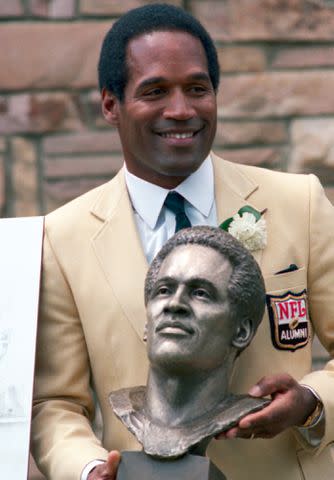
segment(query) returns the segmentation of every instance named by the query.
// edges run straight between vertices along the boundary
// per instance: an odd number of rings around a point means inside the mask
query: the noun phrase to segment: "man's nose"
[[[195,111],[191,99],[187,97],[186,93],[180,90],[176,90],[170,94],[167,100],[167,104],[164,111],[163,115],[165,119],[185,120],[189,120],[195,116]]]

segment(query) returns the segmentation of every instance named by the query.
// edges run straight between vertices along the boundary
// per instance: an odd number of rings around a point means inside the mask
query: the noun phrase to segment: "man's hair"
[[[156,256],[151,264],[146,277],[145,284],[145,305],[151,297],[161,266],[166,257],[178,246],[191,245],[198,245],[213,249],[219,253],[230,262],[233,270],[228,285],[227,293],[235,320],[247,317],[251,320],[253,326],[254,334],[263,317],[265,302],[265,292],[264,281],[259,266],[250,252],[237,240],[233,236],[219,228],[204,226],[198,226],[181,230],[168,240]]]
[[[177,31],[186,32],[199,39],[203,46],[206,55],[209,75],[215,92],[217,92],[219,83],[219,67],[216,48],[211,37],[199,21],[181,8],[166,4],[152,4],[130,10],[116,21],[105,37],[102,45],[98,67],[99,85],[101,91],[104,88],[111,92],[122,102],[124,98],[124,90],[127,84],[128,78],[128,69],[126,63],[126,52],[127,46],[130,40],[141,35],[158,31]]]

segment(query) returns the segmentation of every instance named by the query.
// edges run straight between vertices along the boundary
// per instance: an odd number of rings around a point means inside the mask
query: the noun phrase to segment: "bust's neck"
[[[225,398],[228,394],[228,384],[230,376],[230,366],[225,365],[211,372],[192,372],[188,375],[174,374],[155,368],[151,368],[149,372],[146,393],[146,410],[149,417],[161,424],[172,427],[180,426],[196,419],[215,409]]]

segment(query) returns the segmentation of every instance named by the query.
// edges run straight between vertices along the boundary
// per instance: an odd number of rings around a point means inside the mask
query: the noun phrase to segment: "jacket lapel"
[[[215,184],[215,195],[217,210],[218,224],[235,215],[242,206],[249,205],[261,212],[266,209],[266,205],[261,205],[256,199],[254,194],[258,191],[259,185],[247,175],[244,169],[240,166],[224,160],[218,157],[214,154],[211,154],[213,160]],[[251,252],[260,265],[262,256],[262,250]]]
[[[131,323],[137,334],[142,338],[146,321],[144,303],[144,294],[143,287],[147,269],[147,262],[142,249],[137,231],[130,201],[126,190],[123,169],[118,174],[106,187],[101,196],[93,207],[91,213],[103,221],[102,226],[92,240],[97,259],[114,294],[118,300],[125,315]]]

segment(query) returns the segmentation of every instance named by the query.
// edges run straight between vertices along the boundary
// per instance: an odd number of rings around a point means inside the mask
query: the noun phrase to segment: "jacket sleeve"
[[[90,423],[94,415],[94,404],[90,384],[90,368],[83,330],[70,287],[58,262],[46,232],[44,241],[43,252],[42,280],[38,331],[32,429],[32,452],[39,467],[49,480],[79,480],[81,472],[87,463],[94,459],[106,459],[107,453],[93,432]]]
[[[309,373],[301,379],[300,383],[308,385],[316,391],[323,402],[325,414],[325,433],[316,453],[320,453],[329,443],[334,441],[334,319],[334,208],[326,197],[318,180],[314,175],[310,175],[309,187],[310,191],[309,198],[310,203],[309,208],[309,239],[308,296],[311,320],[315,333],[329,353],[331,358],[322,370]],[[299,434],[299,440],[306,449],[312,449]]]

